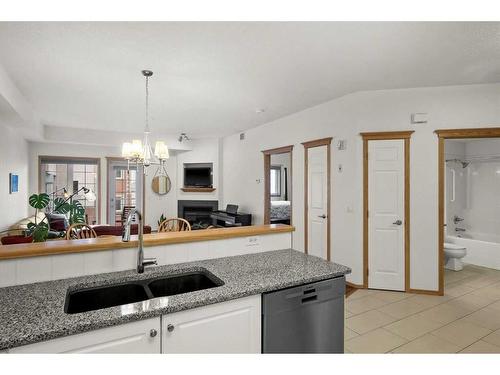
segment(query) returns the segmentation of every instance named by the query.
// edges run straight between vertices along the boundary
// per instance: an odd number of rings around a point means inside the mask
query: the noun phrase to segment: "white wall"
[[[28,212],[27,208],[28,202],[28,149],[27,142],[20,136],[15,128],[11,128],[0,124],[0,203],[0,231],[3,231],[19,220],[27,216]],[[19,177],[19,191],[15,193],[9,194],[9,173],[17,174]]]
[[[304,152],[301,142],[330,136],[334,136],[332,152],[332,260],[351,266],[354,272],[347,278],[353,283],[362,283],[362,142],[358,132],[367,131],[415,130],[411,140],[410,156],[411,160],[411,265],[410,286],[416,289],[438,290],[437,169],[437,137],[433,130],[443,128],[459,128],[500,126],[500,84],[361,92],[352,94],[317,106],[247,131],[245,140],[240,141],[238,133],[223,139],[223,166],[222,177],[224,192],[224,203],[231,202],[239,204],[242,210],[253,213],[255,224],[263,222],[263,185],[263,166],[261,150],[293,144],[293,222],[297,229],[293,236],[294,249],[303,249],[303,162]],[[427,124],[410,125],[410,115],[415,112],[427,112],[430,119]],[[338,139],[347,139],[347,150],[338,152],[334,145]],[[343,173],[337,172],[338,164],[343,164]]]

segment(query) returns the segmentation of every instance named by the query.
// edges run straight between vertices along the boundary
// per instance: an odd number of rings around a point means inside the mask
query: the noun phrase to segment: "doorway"
[[[398,132],[361,133],[363,141],[363,287],[367,288],[400,291],[410,291],[409,281],[410,271],[409,243],[410,237],[410,220],[409,209],[410,185],[409,180],[410,172],[409,149],[412,131]]]
[[[264,161],[264,224],[284,224],[291,225],[292,221],[292,157],[293,145],[282,147],[263,151]]]
[[[331,179],[330,175],[331,167],[331,143],[332,137],[326,138],[302,143],[304,147],[305,156],[304,161],[304,249],[306,254],[314,255],[330,261],[331,257],[330,239],[331,223],[330,213],[331,205]]]
[[[143,196],[144,178],[143,167],[131,163],[129,168],[126,160],[122,158],[115,158],[107,157],[107,216],[108,224],[113,225],[122,225],[126,216],[131,209],[136,208],[144,215],[143,209],[144,205]]]
[[[467,206],[467,197],[460,192],[460,174],[477,172],[474,177],[477,181],[481,177],[478,168],[482,168],[483,172],[487,171],[486,165],[491,168],[492,156],[497,156],[496,152],[486,158],[482,155],[473,157],[470,153],[464,156],[452,151],[450,142],[446,151],[447,141],[456,140],[476,140],[480,138],[500,138],[500,128],[478,128],[476,129],[457,129],[435,130],[438,137],[438,231],[439,295],[444,295],[445,273],[445,240],[458,247],[451,250],[456,253],[465,247],[469,253],[466,257],[477,257],[476,261],[482,260],[480,255],[485,253],[488,249],[482,246],[473,255],[475,243],[474,238],[462,240],[468,235],[467,230],[474,231],[470,224],[464,222],[465,217],[457,214],[456,210],[461,200]],[[481,220],[485,219],[486,211],[481,209]],[[445,238],[451,233],[455,234],[449,237],[456,237],[455,241]],[[486,147],[480,146],[480,155],[486,151]],[[486,199],[486,192],[481,192],[481,200]],[[474,215],[474,211],[469,208],[467,214]],[[480,232],[484,232],[485,225],[484,220]],[[490,186],[495,176],[489,179]],[[481,241],[481,245],[489,242]],[[469,191],[474,186],[468,186]],[[479,201],[475,203],[488,203]],[[448,210],[451,215],[446,215]],[[469,179],[470,184],[473,179]],[[491,204],[487,207],[492,208]]]

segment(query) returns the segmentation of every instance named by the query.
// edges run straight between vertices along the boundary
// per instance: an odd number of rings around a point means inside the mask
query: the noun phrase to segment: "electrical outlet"
[[[256,236],[252,237],[248,237],[247,239],[247,243],[246,246],[260,246],[260,238]]]

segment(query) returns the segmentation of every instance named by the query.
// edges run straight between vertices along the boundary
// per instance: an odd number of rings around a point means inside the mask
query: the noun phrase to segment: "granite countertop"
[[[213,259],[148,268],[142,275],[132,270],[0,288],[0,350],[79,333],[211,304],[285,288],[348,274],[352,271],[347,267],[289,249],[261,253]],[[63,311],[67,291],[77,289],[118,283],[130,280],[145,279],[178,273],[203,270],[207,270],[224,282],[223,286],[173,296],[156,298],[141,302],[82,313],[68,314]]]

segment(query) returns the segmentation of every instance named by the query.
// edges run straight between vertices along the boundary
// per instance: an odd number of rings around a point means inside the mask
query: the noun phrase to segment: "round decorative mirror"
[[[160,195],[164,195],[168,193],[170,191],[171,187],[171,183],[170,178],[169,179],[168,175],[165,175],[161,174],[163,175],[158,175],[153,178],[152,181],[152,189],[156,194]]]

